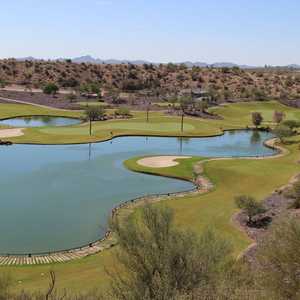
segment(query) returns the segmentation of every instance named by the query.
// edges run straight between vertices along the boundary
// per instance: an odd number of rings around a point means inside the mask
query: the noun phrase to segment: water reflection
[[[92,143],[89,143],[89,153],[88,157],[89,161],[91,160],[92,148]]]
[[[251,144],[253,145],[261,143],[261,136],[259,131],[258,130],[254,130],[250,139]]]
[[[179,151],[181,155],[183,151],[183,145],[185,145],[183,144],[188,145],[190,141],[190,138],[186,137],[179,137],[175,138],[177,139],[179,146]]]
[[[0,124],[6,125],[14,127],[33,127],[52,126],[58,126],[75,125],[80,123],[79,119],[63,117],[43,116],[30,116],[28,117],[20,117],[3,120],[0,120]]]

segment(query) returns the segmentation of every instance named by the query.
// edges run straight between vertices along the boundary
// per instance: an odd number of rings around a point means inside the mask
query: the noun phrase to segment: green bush
[[[273,129],[273,133],[283,142],[285,138],[290,137],[294,134],[293,130],[289,127],[285,125],[281,124],[279,125],[278,125]]]
[[[253,224],[253,217],[257,215],[265,212],[266,210],[260,202],[256,201],[253,197],[245,195],[242,195],[235,198],[235,200],[236,206],[244,211],[248,217],[248,222],[249,224]]]
[[[292,129],[297,128],[299,128],[300,126],[300,122],[295,120],[286,120],[282,122],[282,125],[286,126]]]
[[[118,116],[127,116],[125,117],[131,116],[131,114],[129,108],[125,107],[121,107],[119,108],[115,111],[115,115]]]
[[[46,94],[51,95],[55,95],[59,90],[58,86],[54,83],[49,83],[45,85],[43,89],[43,92]]]

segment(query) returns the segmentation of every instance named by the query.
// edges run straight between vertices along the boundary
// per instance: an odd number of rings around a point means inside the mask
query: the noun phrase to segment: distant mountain
[[[83,63],[102,64],[134,64],[139,65],[146,64],[150,64],[150,62],[142,60],[133,60],[135,61],[124,60],[110,59],[104,60],[97,58],[93,58],[92,56],[88,55],[84,56],[78,57],[72,59],[73,62],[76,63]]]
[[[77,63],[103,64],[132,64],[139,65],[148,64],[159,65],[160,63],[151,62],[144,60],[126,60],[110,59],[104,60],[99,58],[95,58],[89,55],[83,56],[72,58],[72,62]],[[181,64],[185,64],[188,68],[196,67],[200,67],[205,68],[203,67],[222,68],[229,68],[238,67],[242,69],[249,69],[262,68],[262,66],[241,65],[229,62],[218,62],[210,64],[203,62],[196,62],[187,61],[181,62],[174,63],[178,65]],[[270,67],[278,67],[285,68],[300,69],[300,65],[296,64],[292,64],[285,66],[267,66]],[[23,61],[27,60],[31,61],[42,60],[30,56],[29,57],[19,58],[16,60]],[[66,58],[59,58],[54,60],[62,61],[66,61]]]
[[[29,57],[17,58],[18,61],[32,61],[41,60],[36,58],[35,58],[31,56],[27,56]]]
[[[286,66],[289,68],[296,69],[300,69],[300,65],[296,64],[291,64]]]
[[[120,60],[112,59],[104,60],[91,57],[93,56],[88,55],[87,56],[83,56],[74,58],[71,60],[76,63],[80,63],[85,62],[83,63],[104,64],[133,64],[138,65],[149,64],[151,63],[155,65],[159,65],[159,63],[151,62],[144,60],[136,60],[132,61],[128,60]],[[210,67],[219,68],[226,67],[230,68],[235,67],[239,67],[245,69],[253,68],[257,68],[256,66],[240,65],[234,63],[226,62],[219,62],[211,64],[209,64],[205,62],[196,62],[187,61],[183,62],[175,63],[177,64],[184,64],[188,67],[191,68],[195,66],[198,67]]]
[[[195,62],[185,61],[187,62],[177,63],[180,64],[184,64],[188,67],[190,67],[190,68],[194,66],[199,67],[209,67],[209,64],[208,64],[204,62]]]

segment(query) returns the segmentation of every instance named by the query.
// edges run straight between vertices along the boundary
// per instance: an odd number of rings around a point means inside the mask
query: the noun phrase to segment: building
[[[196,88],[192,89],[185,89],[180,91],[179,95],[182,96],[189,96],[193,98],[193,100],[198,101],[211,101],[211,97],[208,91],[205,90],[200,88]]]

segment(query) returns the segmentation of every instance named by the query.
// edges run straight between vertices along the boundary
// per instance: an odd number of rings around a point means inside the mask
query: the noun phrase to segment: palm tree
[[[181,112],[181,132],[183,132],[184,126],[184,117],[186,109],[192,104],[193,104],[193,102],[192,97],[186,96],[184,98],[184,96],[180,98],[179,101]]]

